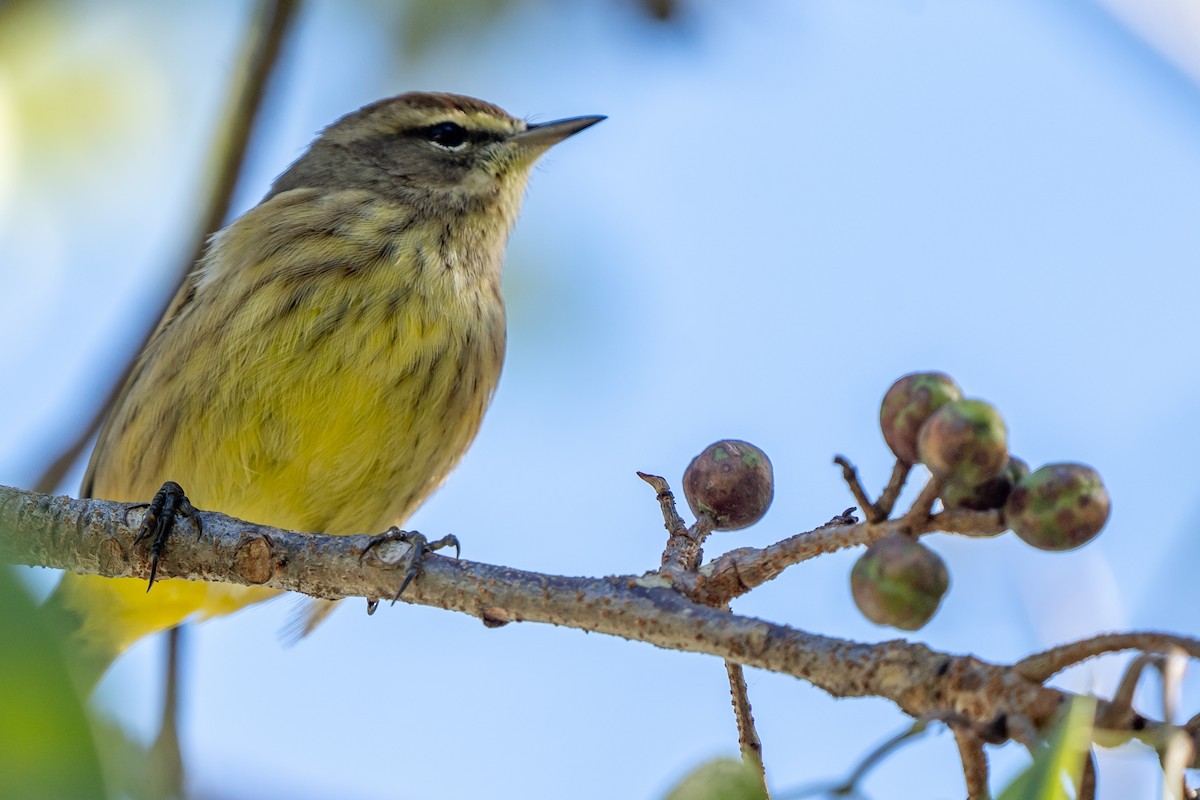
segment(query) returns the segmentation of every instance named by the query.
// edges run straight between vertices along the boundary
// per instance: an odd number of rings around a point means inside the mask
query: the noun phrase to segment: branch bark
[[[674,650],[702,653],[802,679],[838,697],[876,696],[889,699],[912,718],[957,718],[987,744],[1007,741],[1015,728],[1045,730],[1070,694],[1032,681],[1016,668],[937,651],[919,643],[897,640],[865,644],[814,634],[691,601],[658,572],[600,578],[556,576],[432,555],[402,600],[477,616],[490,626],[511,622],[540,622],[617,636]],[[213,512],[199,512],[202,531],[195,536],[187,524],[171,538],[158,567],[158,576],[272,587],[326,599],[391,597],[402,578],[404,545],[396,542],[373,548],[360,562],[371,535],[335,536],[292,532],[244,522]],[[148,545],[134,543],[143,512],[121,503],[57,497],[0,486],[0,560],[114,577],[148,577]],[[1158,721],[1144,719],[1119,734],[1156,744],[1168,729]],[[860,525],[850,526],[868,532],[883,526]]]

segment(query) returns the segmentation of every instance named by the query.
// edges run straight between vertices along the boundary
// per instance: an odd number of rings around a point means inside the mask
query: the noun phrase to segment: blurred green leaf
[[[686,776],[671,791],[664,800],[766,800],[760,777],[754,768],[737,759],[729,758],[719,758],[703,763]]]
[[[68,800],[72,798],[101,798],[106,796],[97,750],[83,702],[69,676],[62,648],[11,568],[0,566],[0,675],[0,794],[24,800]]]
[[[1076,696],[1052,731],[1046,743],[1046,747],[1037,754],[1032,765],[1015,779],[997,800],[1068,800],[1077,796],[1090,743],[1096,704],[1094,699],[1080,696]],[[1074,787],[1074,795],[1068,793],[1067,786]]]

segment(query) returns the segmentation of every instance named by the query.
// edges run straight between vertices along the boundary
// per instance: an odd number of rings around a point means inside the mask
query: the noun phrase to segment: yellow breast
[[[470,237],[445,237],[445,220],[422,220],[409,209],[388,206],[367,192],[297,190],[272,197],[218,236],[200,271],[182,291],[139,362],[100,439],[89,470],[90,494],[105,499],[146,502],[166,479],[179,482],[197,507],[283,528],[341,534],[376,532],[403,521],[442,481],[475,436],[500,374],[505,340],[504,311],[498,285],[503,239],[486,241],[466,218],[457,223]],[[64,588],[72,606],[89,609],[93,638],[124,644],[190,616],[222,614],[269,596],[268,592],[164,580],[147,596],[144,581],[69,577]]]

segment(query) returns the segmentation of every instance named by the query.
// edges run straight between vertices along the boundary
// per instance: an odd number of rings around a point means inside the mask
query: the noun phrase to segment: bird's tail
[[[69,575],[65,575],[63,580],[40,607],[40,612],[46,625],[55,632],[57,640],[63,643],[65,658],[74,681],[82,697],[87,697],[122,650],[118,643],[110,639],[86,635],[88,612],[76,603],[71,596],[72,588],[68,583]]]

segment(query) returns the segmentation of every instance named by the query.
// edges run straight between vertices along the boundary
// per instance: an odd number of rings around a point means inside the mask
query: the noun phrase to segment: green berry
[[[1110,499],[1098,473],[1087,465],[1070,463],[1047,464],[1021,479],[1008,498],[1004,510],[1006,522],[1023,541],[1038,549],[1056,551],[1070,550],[1085,545],[1101,532],[1110,514]]]
[[[851,574],[851,588],[856,604],[866,617],[875,623],[907,630],[916,630],[924,626],[935,613],[948,589],[949,577],[943,561],[933,551],[906,535],[896,534],[873,543],[854,565]]]
[[[762,518],[773,500],[773,472],[771,462],[763,451],[751,444],[737,440],[723,440],[709,446],[689,464],[683,479],[683,491],[693,514],[698,517],[705,512],[717,521],[716,530],[736,530],[750,526]]]
[[[890,387],[883,400],[880,411],[880,425],[885,441],[897,458],[911,465],[918,461],[917,440],[920,429],[931,414],[947,402],[961,399],[962,393],[951,377],[941,372],[918,372],[903,376]]]
[[[945,480],[972,486],[977,485],[999,474],[1008,460],[1007,433],[1003,419],[993,406],[981,400],[958,400],[946,404],[933,413],[922,427],[918,437],[918,452],[920,461],[926,465],[934,475]]]

